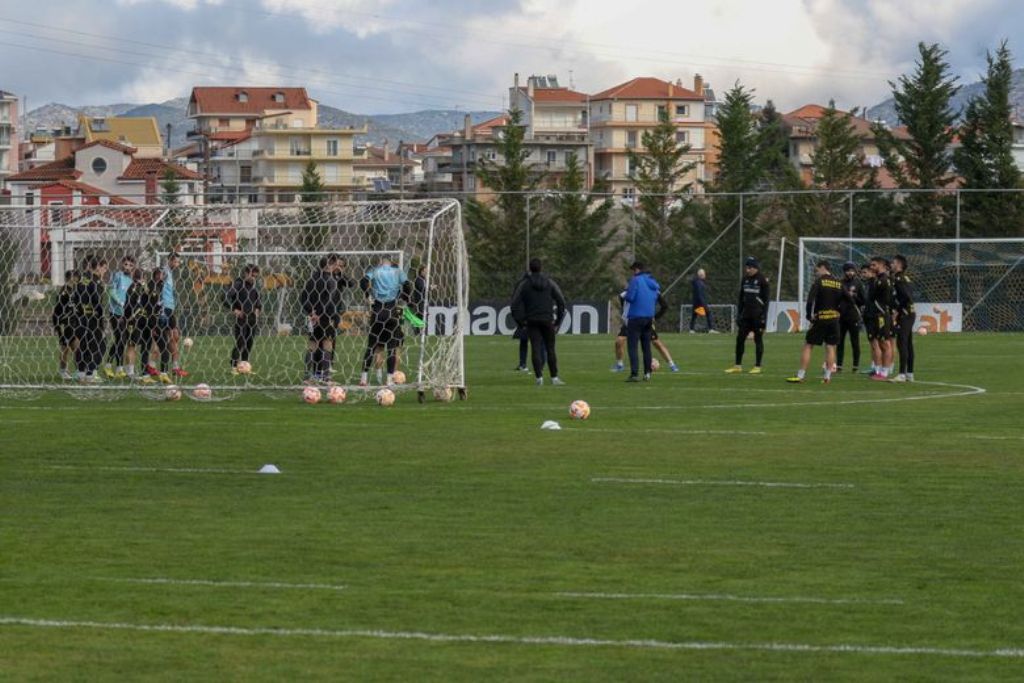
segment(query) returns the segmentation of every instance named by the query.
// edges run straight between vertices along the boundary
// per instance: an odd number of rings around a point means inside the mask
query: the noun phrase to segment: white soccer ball
[[[206,383],[200,383],[193,388],[192,395],[195,399],[202,400],[209,400],[212,396],[212,389]]]
[[[585,420],[589,418],[591,411],[589,404],[585,401],[581,400],[574,400],[569,407],[569,414],[574,419],[581,420]]]
[[[307,386],[302,390],[302,398],[304,402],[311,405],[319,403],[321,399],[321,392],[317,387]]]
[[[250,374],[252,371],[252,367],[250,362],[246,361],[239,361],[236,365],[236,369],[239,374]]]
[[[454,393],[451,387],[438,387],[434,389],[433,394],[435,400],[442,402],[448,402],[452,401]]]
[[[378,404],[383,407],[388,407],[393,405],[395,401],[395,396],[394,392],[387,388],[383,388],[378,391],[375,396],[375,399]]]
[[[173,402],[182,399],[182,392],[177,386],[171,385],[166,388],[165,393],[165,400]]]
[[[651,362],[651,370],[654,371],[658,371],[660,368],[660,362],[655,357]]]
[[[928,328],[925,326],[921,326],[920,328],[919,326],[917,333],[922,336],[924,336],[928,334]]]
[[[182,341],[182,346],[186,351],[192,348],[194,344],[194,340],[190,337],[185,337]]]
[[[347,391],[342,386],[334,386],[329,388],[327,395],[328,401],[332,404],[341,404],[345,402],[347,398]]]
[[[406,376],[404,372],[400,370],[396,370],[392,376],[393,383],[397,385],[401,385],[406,383]]]
[[[290,324],[286,323],[282,323],[277,325],[276,332],[278,336],[287,336],[291,335],[294,327]]]

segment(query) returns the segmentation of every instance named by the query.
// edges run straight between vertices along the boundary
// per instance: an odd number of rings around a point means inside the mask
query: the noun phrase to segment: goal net
[[[913,285],[919,324],[929,327],[929,331],[1019,331],[1024,329],[1024,238],[983,239],[894,239],[801,238],[799,242],[799,291],[801,312],[807,291],[813,281],[814,264],[822,259],[830,261],[837,274],[848,260],[860,265],[876,256],[891,257],[900,253],[908,258],[908,271]]]
[[[698,333],[709,332],[730,333],[735,332],[736,326],[735,314],[737,307],[733,304],[713,304],[706,307],[704,315],[693,315],[695,308],[691,305],[680,305],[680,319],[679,332],[686,332],[691,330]]]
[[[442,395],[465,386],[463,336],[467,319],[468,271],[459,204],[452,200],[282,204],[259,206],[96,206],[0,208],[0,391],[67,389],[77,395],[115,397],[133,391],[162,396],[167,385],[179,386],[186,396],[200,383],[209,387],[213,398],[226,398],[246,390],[284,391],[314,384],[343,386],[354,399],[387,384],[395,391],[414,390]]]

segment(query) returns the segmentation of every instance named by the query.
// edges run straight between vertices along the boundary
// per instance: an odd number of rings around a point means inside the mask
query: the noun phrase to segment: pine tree
[[[663,277],[671,274],[679,253],[682,239],[685,197],[690,184],[682,181],[697,165],[684,159],[690,150],[690,145],[677,142],[675,124],[663,119],[655,128],[645,131],[641,137],[642,151],[629,150],[629,162],[634,174],[638,208],[634,212],[636,227],[636,259],[644,262],[652,272]]]
[[[465,208],[474,289],[485,297],[505,297],[509,295],[518,277],[524,270],[528,223],[531,256],[543,256],[547,229],[542,222],[541,202],[526,195],[539,187],[546,174],[528,161],[530,152],[524,145],[525,131],[520,110],[513,109],[508,112],[508,122],[504,128],[498,146],[500,160],[478,159],[475,175],[479,183],[499,195],[492,205],[471,198],[466,201]]]
[[[161,182],[161,203],[169,205],[179,204],[180,200],[179,194],[181,187],[172,168],[167,167],[164,172]]]
[[[328,226],[322,225],[321,212],[310,206],[305,206],[302,211],[301,239],[304,250],[314,252],[323,251],[326,240]],[[325,199],[323,195],[325,187],[315,163],[311,160],[307,164],[302,174],[302,183],[299,194],[302,202],[307,204],[315,202],[321,202]]]
[[[714,192],[745,192],[755,190],[764,177],[764,160],[769,154],[767,136],[763,139],[757,127],[755,116],[751,111],[753,93],[738,83],[726,93],[724,102],[718,111],[717,118],[720,139],[719,146],[719,169],[717,177],[711,185]],[[777,129],[770,134],[778,134]]]
[[[956,114],[951,107],[951,99],[959,90],[955,77],[949,75],[950,68],[945,59],[947,52],[938,45],[920,43],[918,60],[913,75],[902,75],[896,83],[891,82],[897,115],[906,128],[907,138],[898,137],[882,126],[876,126],[875,133],[886,167],[902,189],[938,189],[947,187],[951,181],[951,156],[948,149],[953,137]],[[937,193],[912,193],[907,198],[907,221],[910,232],[917,237],[933,236],[947,217],[944,204]]]
[[[1010,91],[1012,84],[1012,56],[1005,40],[994,54],[987,54],[988,67],[986,76],[982,81],[985,87],[984,94],[971,100],[968,104],[960,131],[960,146],[954,153],[954,163],[963,180],[963,187],[970,189],[1014,189],[1020,187],[1021,175],[1012,156],[1013,130],[1011,119]],[[963,235],[1009,235],[1017,233],[1022,217],[1022,204],[1018,194],[997,192],[988,193],[969,192],[962,195]]]
[[[768,100],[757,118],[758,139],[757,144],[758,152],[757,157],[763,173],[763,183],[767,189],[790,189],[799,184],[799,176],[789,159],[789,137],[786,132],[781,114],[777,110],[772,100]]]
[[[548,245],[548,270],[556,276],[566,297],[570,299],[607,299],[616,283],[614,263],[620,256],[609,247],[616,234],[615,226],[609,221],[613,203],[603,183],[596,183],[591,193],[586,191],[584,174],[576,154],[569,154],[566,160],[566,170],[558,185],[559,194],[553,199],[553,212],[550,238]]]

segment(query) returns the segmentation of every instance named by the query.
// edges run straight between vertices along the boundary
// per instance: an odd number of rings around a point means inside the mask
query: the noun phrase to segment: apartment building
[[[590,96],[589,121],[594,152],[594,176],[608,182],[613,192],[629,198],[635,194],[634,168],[630,160],[629,151],[642,152],[642,134],[654,128],[663,120],[670,120],[676,128],[676,142],[689,145],[690,150],[683,160],[695,163],[695,168],[680,181],[681,185],[689,184],[694,191],[700,191],[699,181],[709,180],[713,171],[709,166],[709,129],[714,123],[708,118],[709,102],[714,96],[706,89],[701,75],[695,75],[692,89],[683,86],[681,81],[671,82],[651,77],[639,77]]]
[[[5,180],[10,176],[16,174],[19,169],[19,149],[18,118],[19,114],[18,99],[13,93],[0,90],[0,188],[3,188]]]
[[[194,87],[190,99],[187,114],[196,122],[190,137],[200,141],[198,155],[211,183],[211,200],[251,202],[295,202],[305,168],[311,161],[315,164],[327,191],[343,195],[364,191],[367,181],[354,170],[354,137],[366,132],[365,128],[328,129],[318,127],[318,104],[300,87]]]
[[[590,186],[592,178],[592,144],[589,138],[588,111],[588,95],[560,85],[556,75],[541,76],[533,75],[528,78],[525,86],[520,86],[519,74],[515,74],[513,87],[508,91],[511,108],[520,110],[523,114],[524,142],[530,153],[530,162],[542,165],[552,181],[556,183],[565,169],[565,164],[570,155],[575,155],[586,179],[586,187]]]
[[[82,140],[82,144],[88,144],[100,140],[122,144],[134,148],[136,158],[162,158],[164,150],[163,140],[155,117],[91,117],[79,114],[77,134]]]

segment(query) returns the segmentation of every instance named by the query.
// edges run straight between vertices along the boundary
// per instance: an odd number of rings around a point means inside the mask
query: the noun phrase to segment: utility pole
[[[405,166],[403,153],[404,141],[400,140],[398,144],[398,149],[397,149],[399,165],[399,175],[400,199],[404,199],[405,175]]]

